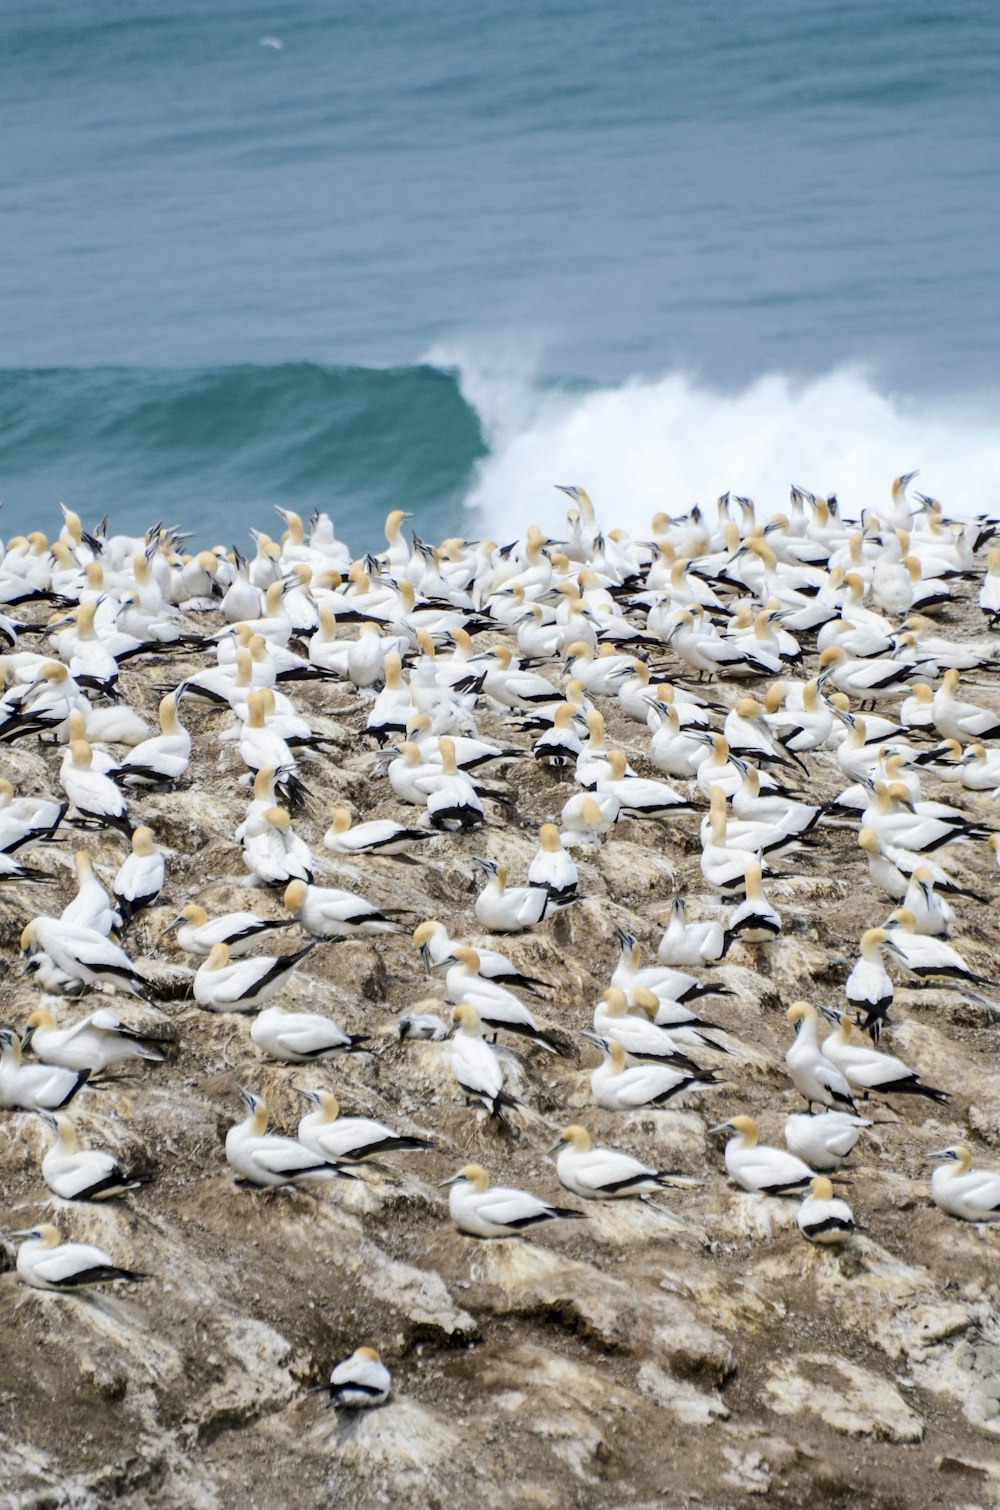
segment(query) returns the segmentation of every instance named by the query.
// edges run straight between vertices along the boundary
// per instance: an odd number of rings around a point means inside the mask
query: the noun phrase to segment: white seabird
[[[555,1206],[522,1190],[505,1187],[491,1187],[487,1171],[479,1164],[468,1164],[441,1185],[451,1187],[449,1194],[449,1208],[453,1222],[461,1233],[481,1238],[492,1238],[521,1235],[531,1227],[553,1220],[583,1218],[584,1212]]]
[[[16,1264],[17,1273],[24,1282],[35,1288],[53,1291],[67,1291],[109,1282],[138,1282],[148,1278],[147,1274],[117,1266],[108,1254],[94,1245],[72,1242],[60,1243],[58,1230],[53,1224],[44,1224],[40,1227],[13,1232],[12,1237],[22,1239],[17,1255]]]
[[[382,819],[352,825],[350,812],[344,807],[334,807],[332,811],[332,821],[324,836],[324,847],[334,853],[349,856],[368,854],[395,856],[405,856],[416,846],[426,842],[434,836],[430,831]]]
[[[164,884],[166,871],[164,856],[156,845],[152,829],[143,825],[136,828],[132,835],[132,852],[121,865],[114,882],[114,893],[123,922],[126,926],[139,911],[155,902]]]
[[[0,1028],[0,1107],[33,1112],[62,1109],[89,1079],[90,1070],[72,1071],[58,1066],[23,1064],[21,1060],[21,1042],[12,1028]]]
[[[94,929],[79,927],[68,927],[60,920],[39,915],[26,926],[21,935],[21,952],[31,955],[40,950],[69,978],[84,985],[107,984],[126,990],[145,1000],[149,984],[118,945]]]
[[[829,1246],[842,1244],[855,1233],[855,1225],[852,1213],[846,1202],[834,1196],[831,1181],[824,1175],[818,1175],[810,1183],[810,1191],[801,1204],[797,1217],[797,1224],[803,1236],[812,1243]]]
[[[492,932],[520,932],[532,927],[544,918],[549,900],[548,889],[531,885],[520,887],[507,887],[507,869],[505,865],[485,858],[477,857],[476,862],[488,876],[486,885],[478,894],[475,905],[475,915],[484,928]]]
[[[583,1035],[603,1049],[603,1062],[591,1073],[591,1090],[597,1104],[611,1111],[631,1111],[644,1106],[663,1107],[676,1096],[689,1089],[710,1085],[715,1081],[712,1071],[700,1071],[694,1075],[685,1074],[657,1063],[644,1063],[626,1067],[626,1054],[622,1044],[615,1039],[606,1041],[587,1033]]]
[[[593,1146],[590,1134],[580,1125],[575,1124],[566,1128],[551,1152],[558,1150],[556,1167],[559,1180],[571,1193],[583,1199],[604,1200],[624,1198],[659,1192],[678,1181],[678,1177],[666,1171],[659,1171],[620,1151]]]
[[[872,1125],[871,1121],[847,1112],[833,1110],[820,1113],[795,1113],[786,1120],[784,1131],[785,1141],[790,1151],[819,1172],[832,1172],[837,1170],[855,1145],[863,1129]]]
[[[333,1019],[318,1013],[287,1011],[273,1005],[266,1008],[255,1017],[250,1030],[250,1038],[266,1054],[284,1063],[304,1063],[346,1052],[365,1052],[363,1045],[368,1042],[368,1036],[346,1033]]]
[[[159,716],[161,733],[136,745],[126,754],[113,778],[117,783],[159,787],[172,786],[184,777],[190,760],[191,736],[179,722],[176,695],[168,694],[159,703]]]
[[[468,1003],[474,1008],[485,1027],[495,1032],[502,1030],[526,1037],[552,1053],[562,1054],[566,1051],[558,1040],[540,1028],[529,1010],[512,991],[495,980],[484,977],[480,972],[481,961],[479,953],[469,946],[455,945],[445,978],[445,993],[452,1003]]]
[[[529,886],[542,888],[547,892],[549,899],[549,911],[566,906],[577,899],[578,871],[574,859],[564,848],[558,827],[553,823],[545,823],[539,829],[539,848],[529,864],[528,873]]]
[[[949,1099],[948,1093],[921,1083],[919,1075],[897,1058],[851,1041],[851,1024],[847,1014],[839,1016],[838,1028],[826,1038],[822,1046],[822,1053],[841,1071],[851,1087],[867,1096],[872,1092],[882,1095],[918,1094],[942,1103]],[[836,1013],[828,1015],[836,1021]]]
[[[89,851],[77,850],[73,856],[78,888],[77,894],[61,912],[60,921],[69,928],[82,927],[96,932],[106,937],[113,929],[121,927],[122,919],[117,909],[112,905],[110,895],[95,874]]]
[[[316,1109],[305,1114],[299,1122],[298,1137],[302,1144],[325,1157],[352,1162],[359,1162],[392,1152],[426,1150],[434,1147],[433,1141],[422,1137],[401,1134],[371,1118],[341,1116],[338,1098],[329,1091],[301,1090]]]
[[[237,911],[210,920],[207,910],[199,903],[187,903],[179,916],[167,930],[176,930],[178,947],[185,952],[205,957],[209,955],[213,946],[218,943],[227,944],[231,960],[238,958],[249,952],[259,940],[266,937],[276,929],[294,926],[291,919],[263,919],[248,911]]]
[[[968,1221],[985,1222],[1000,1220],[1000,1171],[972,1170],[972,1152],[964,1145],[955,1145],[933,1152],[927,1156],[930,1161],[943,1161],[932,1176],[931,1191],[934,1202],[949,1215]]]
[[[161,1063],[165,1057],[158,1046],[159,1041],[149,1034],[123,1024],[112,1011],[102,1008],[69,1027],[59,1028],[55,1015],[47,1008],[37,1008],[30,1014],[22,1043],[23,1048],[30,1046],[38,1059],[45,1063],[77,1071],[86,1069],[95,1073],[133,1057]]]
[[[225,943],[216,943],[195,974],[193,987],[194,999],[203,1007],[217,1011],[252,1011],[275,995],[288,980],[297,963],[317,945],[314,939],[302,949],[284,956],[259,956],[231,962],[228,947]]]
[[[800,1192],[809,1186],[816,1172],[794,1155],[784,1150],[759,1144],[759,1129],[755,1119],[745,1115],[740,1115],[710,1130],[711,1134],[731,1129],[734,1135],[727,1141],[724,1155],[727,1172],[734,1181],[747,1191],[778,1196]]]
[[[400,1043],[408,1040],[440,1042],[447,1038],[449,1030],[444,1021],[438,1013],[413,1011],[405,1014],[398,1020],[397,1029]],[[443,1003],[433,1003],[444,1007]]]
[[[125,1173],[114,1156],[106,1151],[82,1146],[76,1129],[70,1118],[63,1115],[43,1113],[41,1118],[56,1132],[56,1139],[42,1159],[41,1170],[45,1183],[54,1194],[64,1200],[99,1201],[115,1197],[138,1187],[153,1177],[148,1173]]]
[[[95,768],[92,748],[85,739],[73,739],[60,769],[60,783],[72,806],[82,819],[90,821],[99,827],[111,826],[131,838],[132,827],[127,814],[127,805],[123,796],[109,776]]]
[[[340,1408],[361,1409],[379,1406],[388,1398],[391,1388],[391,1376],[374,1348],[362,1345],[351,1356],[334,1367],[328,1383],[312,1387],[312,1392],[327,1392],[327,1405]]]
[[[246,1118],[229,1129],[225,1141],[226,1159],[242,1183],[262,1188],[273,1188],[307,1178],[351,1177],[335,1163],[306,1148],[294,1138],[267,1132],[268,1110],[264,1100],[240,1086],[238,1094],[247,1112]]]
[[[401,931],[401,925],[388,918],[372,903],[358,894],[337,888],[318,887],[295,878],[286,885],[283,898],[285,907],[296,916],[302,928],[316,939],[344,939],[360,934],[392,933]]]
[[[786,1019],[796,1027],[796,1037],[785,1056],[785,1064],[795,1087],[806,1100],[809,1112],[815,1102],[827,1107],[843,1106],[854,1114],[856,1110],[849,1084],[840,1070],[823,1055],[818,1040],[818,1012],[809,1002],[797,1001],[791,1005],[786,1014]]]
[[[496,1051],[484,1040],[480,1018],[474,1007],[467,1003],[460,1003],[454,1010],[453,1017],[457,1028],[452,1044],[451,1069],[456,1082],[467,1097],[480,1102],[492,1117],[503,1117],[505,1109],[517,1107],[518,1102],[504,1091],[504,1072]]]

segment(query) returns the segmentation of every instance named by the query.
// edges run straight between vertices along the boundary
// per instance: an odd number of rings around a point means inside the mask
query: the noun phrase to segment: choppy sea
[[[640,0],[626,8],[591,0],[296,3],[10,0],[0,8],[0,501],[0,534],[57,524],[59,500],[121,528],[166,518],[210,541],[245,541],[250,522],[267,529],[271,505],[327,509],[356,549],[372,543],[386,509],[408,507],[421,534],[512,534],[531,519],[554,525],[566,504],[554,483],[586,485],[606,519],[641,532],[654,510],[680,511],[730,488],[776,510],[791,484],[838,492],[847,513],[879,505],[896,473],[921,468],[921,487],[961,514],[1000,506],[1000,93],[994,85],[1000,14],[993,0],[801,4],[796,1]]]

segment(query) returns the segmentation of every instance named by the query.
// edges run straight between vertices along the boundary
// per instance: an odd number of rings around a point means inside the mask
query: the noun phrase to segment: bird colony
[[[25,1503],[192,1503],[387,1502],[516,1504],[734,1503],[768,1492],[777,1502],[896,1503],[904,1463],[911,1504],[987,1503],[1000,1485],[1000,1337],[996,911],[1000,841],[1000,555],[991,518],[955,521],[903,476],[854,521],[829,499],[792,488],[788,513],[758,522],[750,499],[653,519],[646,540],[603,526],[582,487],[553,535],[426,544],[390,513],[384,548],[354,561],[328,519],[281,510],[282,536],[189,554],[175,529],[119,536],[64,509],[58,533],[11,538],[0,560],[0,921],[7,965],[0,1043],[4,1462]]]

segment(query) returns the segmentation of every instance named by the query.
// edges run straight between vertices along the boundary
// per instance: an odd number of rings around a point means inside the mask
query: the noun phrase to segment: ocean
[[[880,506],[894,474],[920,468],[919,486],[959,514],[1000,507],[1000,94],[994,81],[1000,14],[992,0],[721,4],[714,0],[640,0],[626,8],[590,0],[317,4],[176,0],[5,0],[0,9],[0,104],[5,148],[0,200],[0,532],[57,527],[59,501],[122,528],[176,521],[203,542],[246,543],[248,527],[279,528],[272,506],[327,510],[356,550],[373,544],[389,507],[411,508],[419,533],[511,536],[532,519],[556,530],[566,504],[555,483],[586,485],[605,521],[643,533],[654,510],[683,511],[733,488],[770,513],[786,504],[789,484],[838,493],[847,513]]]

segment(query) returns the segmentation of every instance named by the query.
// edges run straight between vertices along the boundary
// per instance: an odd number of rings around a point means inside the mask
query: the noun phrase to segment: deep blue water
[[[641,0],[626,9],[594,0],[329,4],[95,0],[0,4],[0,466],[1,530],[53,519],[59,498],[124,525],[166,516],[226,539],[277,504],[331,508],[353,544],[366,543],[373,514],[410,505],[427,535],[470,526],[462,502],[479,504],[476,525],[494,528],[553,509],[552,482],[581,481],[637,528],[653,505],[681,508],[731,486],[777,504],[788,481],[838,489],[858,506],[877,500],[893,472],[921,466],[927,488],[958,509],[995,506],[1000,448],[995,417],[1000,385],[1000,95],[994,79],[1000,16],[994,1],[824,4]]]

